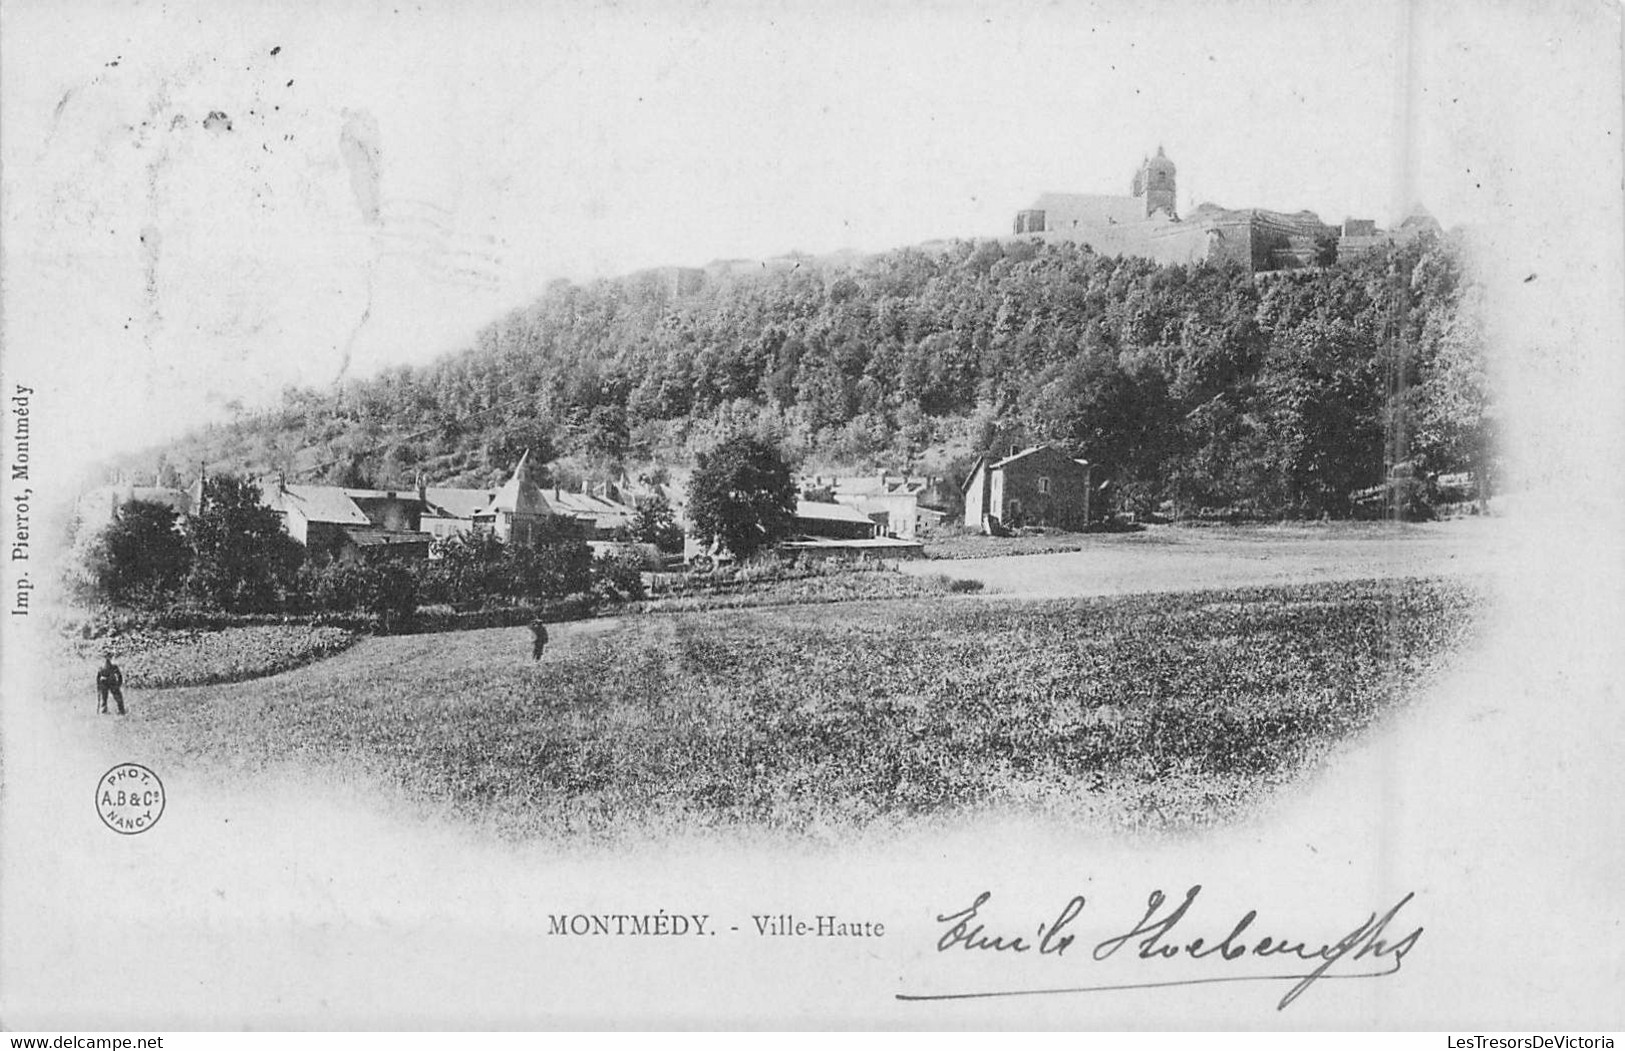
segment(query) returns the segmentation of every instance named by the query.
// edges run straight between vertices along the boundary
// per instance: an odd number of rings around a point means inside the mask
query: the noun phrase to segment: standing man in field
[[[104,665],[98,669],[96,680],[99,704],[98,714],[107,714],[109,694],[116,702],[118,715],[123,716],[127,713],[122,693],[123,677],[121,669],[114,663],[111,652],[104,654]]]
[[[538,660],[542,658],[545,646],[548,641],[548,635],[545,624],[538,618],[529,625],[533,636],[533,660]]]

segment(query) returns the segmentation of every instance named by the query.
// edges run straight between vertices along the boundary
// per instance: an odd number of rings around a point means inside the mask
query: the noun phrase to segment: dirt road
[[[1068,597],[1369,578],[1491,572],[1504,558],[1511,545],[1492,519],[1464,519],[1446,523],[1414,525],[1367,523],[1196,528],[1157,526],[1135,534],[1101,535],[1082,550],[1058,553],[902,563],[905,572],[982,580],[989,594],[1026,597]]]

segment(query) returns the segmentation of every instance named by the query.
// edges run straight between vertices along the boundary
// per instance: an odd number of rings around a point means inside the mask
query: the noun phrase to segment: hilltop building
[[[1046,193],[1014,217],[1014,236],[1052,241],[1086,243],[1100,254],[1138,256],[1169,264],[1231,261],[1254,273],[1314,265],[1329,260],[1334,247],[1339,258],[1363,254],[1383,244],[1403,242],[1439,225],[1420,207],[1394,232],[1379,230],[1373,220],[1350,219],[1342,228],[1326,224],[1311,210],[1288,213],[1257,208],[1228,209],[1212,203],[1201,203],[1187,216],[1179,216],[1176,207],[1177,167],[1159,145],[1156,156],[1144,159],[1133,175],[1128,195]]]
[[[1379,230],[1374,220],[1347,219],[1341,229],[1338,241],[1338,259],[1354,258],[1383,246],[1405,243],[1424,234],[1438,234],[1442,228],[1425,207],[1418,204],[1413,207],[1398,227],[1392,230]]]

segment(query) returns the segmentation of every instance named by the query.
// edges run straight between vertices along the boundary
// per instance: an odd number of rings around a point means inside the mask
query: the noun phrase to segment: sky
[[[1446,225],[1539,220],[1538,208],[1595,207],[1584,149],[1620,150],[1613,125],[1572,100],[1597,88],[1596,71],[1617,69],[1617,27],[1592,4],[1333,2],[891,3],[231,3],[8,0],[0,16],[6,372],[83,421],[53,439],[71,460],[143,445],[275,400],[284,385],[320,386],[465,348],[482,325],[534,299],[551,279],[589,280],[651,266],[843,249],[881,250],[938,238],[1004,235],[1015,213],[1043,191],[1125,193],[1137,161],[1161,146],[1179,166],[1179,208],[1205,201],[1394,221],[1421,201]],[[1562,153],[1578,149],[1578,178],[1553,181]]]

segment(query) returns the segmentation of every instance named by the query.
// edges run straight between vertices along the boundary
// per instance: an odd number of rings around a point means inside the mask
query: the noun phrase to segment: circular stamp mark
[[[164,811],[165,795],[162,782],[152,770],[138,763],[121,763],[108,770],[99,780],[96,791],[97,812],[108,828],[120,834],[131,835],[147,831],[158,821]]]

